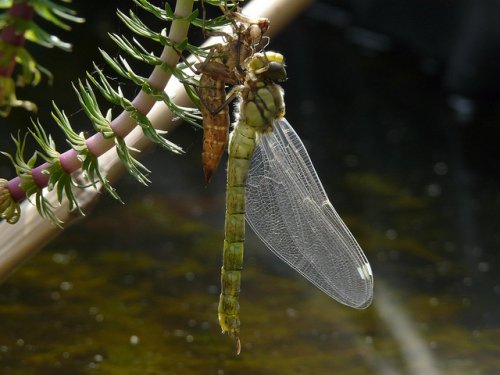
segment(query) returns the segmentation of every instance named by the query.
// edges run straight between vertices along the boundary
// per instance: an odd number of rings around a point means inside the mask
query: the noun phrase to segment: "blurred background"
[[[248,228],[241,298],[242,354],[235,357],[233,343],[219,332],[217,311],[224,222],[225,158],[209,187],[204,187],[201,166],[201,132],[182,124],[170,137],[188,151],[184,156],[172,156],[158,149],[145,153],[144,162],[151,171],[152,186],[143,187],[126,175],[116,187],[125,206],[104,195],[92,214],[67,230],[0,287],[0,367],[2,374],[313,374],[496,374],[500,372],[499,181],[500,169],[499,44],[500,1],[488,0],[342,0],[318,1],[271,41],[269,48],[285,54],[289,79],[284,85],[288,119],[304,141],[330,199],[364,249],[375,275],[374,304],[363,312],[347,308],[330,299],[273,256]],[[32,53],[56,74],[53,87],[42,86],[19,96],[37,102],[41,121],[64,149],[66,145],[50,119],[50,102],[54,99],[80,130],[90,130],[69,85],[85,75],[93,60],[104,66],[96,47],[116,52],[107,32],[130,34],[114,15],[116,7],[135,10],[149,23],[156,24],[131,2],[117,1],[73,3],[87,22],[62,38],[75,44],[71,54],[32,47]],[[14,150],[9,134],[25,130],[30,116],[18,109],[0,125],[0,146],[3,151]],[[12,168],[4,157],[0,167],[2,177],[13,177]],[[137,90],[128,83],[116,80],[132,93]]]

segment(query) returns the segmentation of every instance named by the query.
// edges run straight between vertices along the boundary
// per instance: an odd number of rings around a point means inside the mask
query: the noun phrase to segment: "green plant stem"
[[[125,138],[137,125],[136,121],[131,117],[129,112],[124,111],[119,115],[109,124],[118,138]],[[86,145],[93,156],[98,157],[114,147],[115,143],[113,139],[106,139],[101,133],[97,133],[85,141]],[[169,37],[174,43],[179,43],[186,38],[189,27],[189,22],[182,19],[177,19],[172,22]],[[163,69],[157,65],[148,79],[148,83],[153,87],[158,89],[163,90],[171,77],[171,72]],[[81,167],[82,163],[78,158],[78,153],[71,149],[60,155],[61,165],[66,172],[72,173]],[[156,102],[155,98],[141,91],[132,102],[135,108],[144,115],[148,113]],[[42,189],[47,186],[49,180],[49,176],[42,172],[50,166],[50,163],[45,163],[33,169],[32,175],[38,187]],[[8,188],[13,200],[20,201],[26,198],[26,192],[20,187],[21,179],[19,176],[9,181]],[[160,58],[167,66],[175,67],[179,61],[180,56],[171,46],[165,46]],[[179,17],[188,17],[192,12],[194,0],[178,0],[175,9],[175,15]]]
[[[0,248],[0,283],[5,280],[20,266],[57,235],[62,232],[63,228],[55,225],[40,216],[33,205],[26,201],[21,204],[22,214],[17,224],[12,225],[5,221],[0,222],[0,237],[2,241]],[[270,19],[272,26],[268,33],[271,37],[278,32],[312,2],[312,0],[273,0],[253,0],[243,9],[243,13],[251,17],[265,17]],[[172,122],[173,114],[164,103],[158,101],[147,115],[155,128],[170,131],[174,129],[178,122]],[[99,157],[100,166],[104,175],[112,184],[126,170],[113,149]],[[55,205],[55,213],[64,223],[65,228],[83,217],[77,212],[69,210],[68,204],[57,205],[56,191],[51,191],[45,195]],[[100,195],[98,191],[91,189],[78,189],[76,193],[80,206],[84,212],[88,212],[97,201]],[[170,80],[167,88],[168,92],[175,94],[175,102],[179,105],[186,106],[190,101],[181,83],[175,77]],[[126,137],[127,144],[140,150],[145,150],[152,142],[144,136],[141,129],[137,127]],[[204,45],[210,45],[220,42],[219,38],[211,38]]]

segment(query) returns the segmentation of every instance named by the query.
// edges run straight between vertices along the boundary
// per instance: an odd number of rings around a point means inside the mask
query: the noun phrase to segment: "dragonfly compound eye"
[[[282,82],[286,81],[287,77],[285,68],[283,64],[278,62],[271,61],[269,64],[268,68],[264,74],[266,78],[276,82]]]

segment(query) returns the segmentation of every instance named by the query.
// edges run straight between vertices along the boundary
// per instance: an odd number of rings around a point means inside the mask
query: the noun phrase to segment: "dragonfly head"
[[[249,69],[255,76],[260,77],[272,82],[284,82],[287,78],[284,61],[284,58],[282,54],[275,52],[266,52],[264,53],[258,53],[254,54],[254,55],[249,63]]]

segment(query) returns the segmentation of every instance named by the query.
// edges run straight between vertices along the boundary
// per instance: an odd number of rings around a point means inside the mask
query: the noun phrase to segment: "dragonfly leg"
[[[233,86],[235,87],[232,87],[225,100],[221,105],[213,110],[213,113],[211,110],[212,115],[214,115],[218,113],[226,107],[238,96],[241,91],[241,87],[237,86]]]

